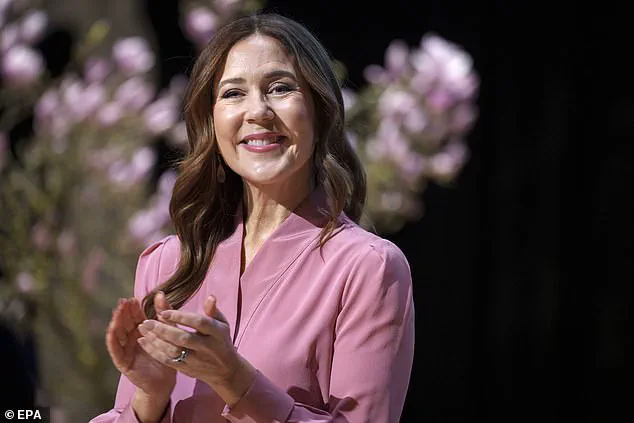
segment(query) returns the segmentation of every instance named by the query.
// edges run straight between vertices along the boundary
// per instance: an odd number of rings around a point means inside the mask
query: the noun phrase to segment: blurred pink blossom
[[[51,88],[46,91],[40,98],[37,102],[34,110],[35,114],[35,120],[37,125],[41,125],[45,123],[45,122],[49,122],[56,111],[59,111],[59,97],[58,93],[56,89]]]
[[[444,113],[454,105],[454,100],[452,97],[450,92],[441,88],[437,88],[428,93],[425,97],[425,101],[430,108],[432,110],[436,113]]]
[[[385,53],[386,71],[390,79],[391,80],[395,80],[402,76],[407,71],[409,63],[409,49],[406,43],[401,40],[395,40],[390,43]]]
[[[106,259],[106,255],[102,247],[96,246],[90,252],[83,269],[81,279],[81,286],[86,293],[93,293],[96,287],[98,278],[98,273],[104,264]]]
[[[19,36],[19,27],[15,24],[10,24],[3,28],[0,34],[1,42],[0,47],[2,52],[9,50],[13,46],[18,42]]]
[[[478,114],[475,106],[469,103],[464,102],[456,106],[451,115],[450,129],[452,133],[463,134],[467,132],[471,129],[477,118]]]
[[[119,184],[128,186],[139,181],[146,176],[155,164],[157,159],[155,151],[149,147],[142,147],[134,153],[129,163],[119,160],[110,165],[108,171],[108,175],[111,181]]]
[[[352,90],[348,88],[342,88],[341,92],[342,92],[343,101],[345,110],[347,111],[351,109],[356,104],[358,95]]]
[[[354,150],[357,150],[358,146],[358,137],[356,133],[348,129],[345,133],[347,140]]]
[[[103,82],[109,75],[111,73],[112,67],[111,63],[107,59],[96,57],[94,57],[87,60],[84,65],[84,78],[87,82],[92,83],[99,83]]]
[[[415,152],[411,152],[405,159],[400,162],[399,171],[404,180],[412,184],[416,183],[423,175],[424,170],[425,166],[425,161],[423,157]]]
[[[463,142],[459,140],[454,140],[447,144],[444,150],[430,158],[430,170],[433,174],[433,176],[442,180],[449,180],[453,179],[466,162],[468,155],[467,149]]]
[[[186,35],[197,45],[201,46],[207,43],[213,36],[219,23],[218,16],[209,8],[202,6],[197,6],[188,10],[186,14],[184,27]]]
[[[185,93],[187,88],[188,80],[187,76],[180,74],[176,74],[170,81],[169,88],[168,90],[170,95],[174,96],[175,98],[182,99]]]
[[[154,66],[155,58],[146,40],[141,37],[130,37],[128,38],[120,39],[115,42],[113,46],[113,57],[119,69],[126,75],[131,76],[147,72]]]
[[[390,212],[394,212],[398,211],[403,206],[404,198],[403,193],[396,191],[387,191],[382,193],[380,202],[383,209]]]
[[[154,241],[161,235],[161,229],[169,220],[169,210],[165,207],[151,207],[151,208],[137,212],[130,220],[128,228],[131,235],[136,241],[142,244],[146,244]]]
[[[44,69],[44,62],[42,56],[37,52],[31,48],[23,45],[17,45],[10,48],[4,55],[2,62],[2,74],[4,79],[9,85],[16,86],[25,86],[35,81],[42,73]]]
[[[364,77],[368,82],[372,84],[376,84],[380,85],[388,83],[389,81],[386,74],[384,70],[381,66],[374,64],[366,66],[363,72]]]
[[[33,227],[31,231],[31,241],[36,250],[41,251],[46,251],[50,247],[52,240],[52,235],[50,230],[47,225],[42,222],[37,222]]]
[[[76,240],[74,236],[70,230],[63,230],[59,235],[57,239],[57,248],[62,257],[66,257],[70,256],[74,253],[76,244]]]
[[[409,70],[409,49],[406,43],[401,40],[393,40],[386,50],[385,57],[385,68],[375,64],[367,66],[364,71],[364,76],[367,81],[373,84],[380,84],[378,85],[388,84],[406,75]]]
[[[180,147],[186,145],[188,138],[186,125],[184,121],[179,121],[181,122],[176,123],[172,129],[169,134],[169,140],[175,145]]]
[[[132,77],[121,84],[116,90],[114,94],[114,99],[121,105],[123,109],[135,112],[140,110],[146,106],[151,101],[155,94],[155,88],[141,77]]]
[[[381,95],[379,99],[378,106],[379,112],[385,117],[401,117],[407,114],[411,109],[416,107],[417,103],[417,99],[410,93],[399,88],[393,87],[388,87]]]
[[[409,133],[414,134],[418,133],[422,131],[427,127],[428,123],[428,119],[424,111],[419,107],[414,107],[408,111],[403,120],[403,124],[405,128]]]
[[[473,67],[473,63],[471,57],[456,45],[434,34],[428,34],[421,39],[420,50],[412,54],[412,64],[417,71],[423,73],[433,73],[441,84],[452,93],[460,98],[467,98],[474,94],[477,82],[472,71]]]
[[[31,273],[23,271],[18,274],[15,281],[19,292],[24,293],[29,293],[33,291],[36,287],[36,282],[34,278]]]
[[[170,96],[165,96],[167,97],[160,98],[148,106],[143,113],[143,119],[147,130],[154,135],[158,135],[168,130],[175,125],[178,119],[178,105],[175,99]]]
[[[97,113],[97,120],[99,124],[103,127],[110,127],[116,123],[124,116],[124,112],[121,106],[116,102],[109,102],[102,106],[100,110]]]
[[[94,114],[105,100],[106,96],[106,90],[102,85],[95,83],[87,86],[81,81],[76,79],[70,81],[66,84],[62,83],[61,93],[64,99],[65,106],[70,113],[69,115],[74,121],[79,122]]]
[[[48,18],[46,13],[40,10],[32,10],[25,15],[22,20],[20,26],[20,40],[26,43],[31,44],[39,42],[42,38],[48,24]]]
[[[172,191],[176,181],[177,177],[177,173],[173,170],[168,170],[163,172],[159,178],[158,185],[158,195],[164,196],[171,197]]]

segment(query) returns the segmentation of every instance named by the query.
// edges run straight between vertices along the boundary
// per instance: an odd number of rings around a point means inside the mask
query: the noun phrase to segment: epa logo
[[[15,418],[17,420],[42,420],[42,416],[40,410],[22,409],[16,410],[9,410],[5,411],[4,415],[6,419],[11,420]]]

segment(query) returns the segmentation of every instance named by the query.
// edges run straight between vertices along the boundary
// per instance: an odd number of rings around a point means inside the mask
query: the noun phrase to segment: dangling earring
[[[218,162],[217,173],[217,179],[219,183],[224,183],[226,179],[226,177],[222,161],[219,155],[217,155]]]

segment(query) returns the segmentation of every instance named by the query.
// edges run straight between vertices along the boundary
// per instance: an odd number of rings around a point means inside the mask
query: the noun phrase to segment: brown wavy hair
[[[181,253],[178,268],[171,278],[146,295],[143,302],[146,315],[154,319],[154,294],[161,289],[173,308],[180,308],[200,287],[219,243],[228,237],[235,229],[235,215],[243,194],[242,178],[223,163],[215,136],[212,110],[214,105],[214,85],[221,76],[228,53],[237,42],[256,34],[272,37],[282,44],[295,61],[299,71],[311,89],[316,113],[316,139],[313,160],[315,183],[323,187],[328,205],[328,219],[320,235],[319,248],[334,235],[341,211],[358,224],[361,218],[366,197],[366,176],[360,160],[346,138],[344,130],[344,108],[340,86],[331,65],[329,54],[318,40],[300,23],[277,14],[267,13],[240,18],[222,27],[200,54],[193,67],[184,103],[184,115],[188,134],[189,152],[179,165],[179,175],[175,184],[170,204],[170,215],[181,246]],[[226,177],[223,183],[217,177],[218,166],[222,166]]]

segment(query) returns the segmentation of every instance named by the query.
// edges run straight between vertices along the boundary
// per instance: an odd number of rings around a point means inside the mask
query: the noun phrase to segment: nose
[[[274,113],[266,99],[262,95],[258,94],[251,94],[247,102],[247,109],[245,115],[245,119],[250,123],[260,121],[265,121],[270,120],[274,118]]]

